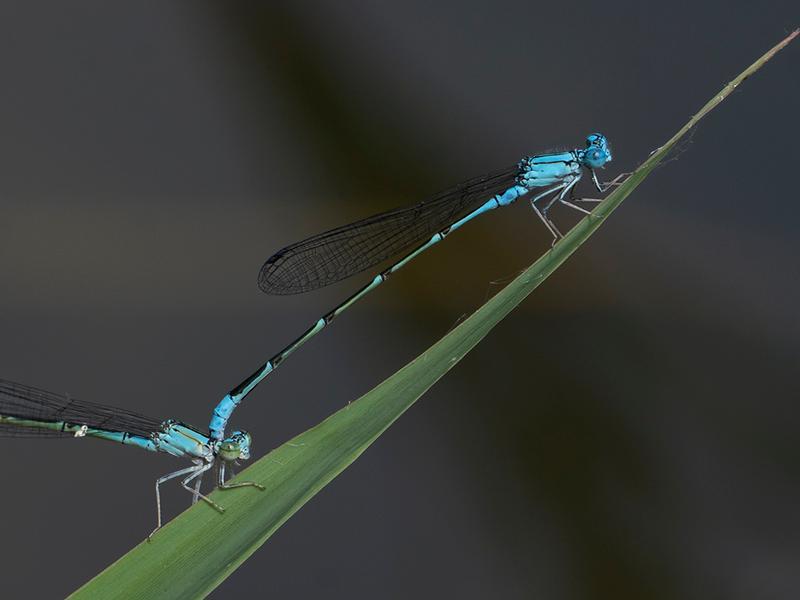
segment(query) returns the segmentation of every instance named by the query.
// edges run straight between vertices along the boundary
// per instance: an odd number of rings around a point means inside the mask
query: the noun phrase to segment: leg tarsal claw
[[[204,495],[201,495],[200,497],[213,508],[220,513],[224,513],[225,512],[225,508]]]
[[[231,483],[226,483],[225,480],[225,463],[221,463],[219,466],[218,475],[218,488],[224,490],[245,487],[254,487],[262,491],[266,489],[263,485],[250,481]],[[231,473],[233,474],[232,468]]]
[[[247,481],[249,482],[225,483],[219,485],[219,489],[226,490],[237,488],[246,487],[254,487],[260,491],[264,491],[267,489],[263,485],[253,482]]]
[[[566,200],[561,200],[561,203],[568,207],[572,208],[587,215],[591,215],[591,212],[580,207]]]
[[[608,182],[604,182],[602,185],[605,190],[611,187],[622,185],[627,178],[633,173],[631,172],[626,172],[618,174],[618,176]]]

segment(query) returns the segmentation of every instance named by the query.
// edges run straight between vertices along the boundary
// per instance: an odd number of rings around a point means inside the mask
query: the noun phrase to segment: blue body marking
[[[426,240],[387,269],[376,275],[358,291],[317,321],[303,334],[271,358],[226,395],[215,408],[209,426],[209,434],[212,439],[224,439],[227,424],[234,410],[260,382],[275,370],[284,359],[319,332],[345,310],[374,289],[424,251],[440,242],[448,235],[479,215],[502,206],[508,206],[518,199],[535,191],[543,190],[531,200],[531,206],[556,240],[562,236],[547,214],[555,201],[585,213],[589,212],[568,201],[568,196],[583,174],[584,169],[590,171],[594,185],[601,193],[607,190],[598,181],[595,171],[612,160],[611,148],[603,134],[594,133],[586,137],[586,148],[528,157],[521,160],[511,173],[510,184],[497,194],[482,196],[485,200],[474,209],[435,232]],[[376,237],[374,228],[381,223],[381,215],[347,226],[338,228],[285,248],[268,259],[261,271],[259,282],[262,289],[271,293],[284,293],[270,278],[287,282],[293,291],[307,291],[297,280],[315,281],[323,278],[314,269],[321,271],[332,265],[337,268],[355,261],[340,249],[332,255],[331,263],[314,262],[318,256],[324,255],[324,245],[341,238],[345,249],[355,246],[359,226],[371,237]],[[396,210],[385,213],[385,220],[398,219],[398,215],[408,213],[409,217],[402,222],[407,225],[425,210],[423,205],[417,205],[404,211]],[[464,195],[475,192],[471,187],[459,186],[453,190],[454,201],[459,201]],[[353,273],[345,268],[341,277],[325,278],[325,283],[316,287],[337,281]],[[477,180],[473,187],[489,188],[490,177]],[[550,196],[550,201],[541,209],[536,205],[538,201]],[[291,267],[293,277],[282,278],[281,267],[287,272]],[[428,206],[445,203],[441,194]],[[302,263],[302,269],[291,263],[293,256],[299,256],[297,263]],[[496,181],[504,181],[500,175]]]
[[[200,492],[200,481],[203,474],[214,466],[218,466],[218,486],[222,489],[246,486],[264,488],[251,482],[229,483],[225,481],[225,469],[227,465],[250,458],[251,436],[244,432],[236,432],[224,439],[213,439],[189,426],[174,420],[161,421],[112,407],[90,403],[0,379],[0,435],[41,435],[70,436],[76,438],[96,438],[191,460],[193,465],[159,478],[156,482],[157,526],[153,533],[161,527],[160,483],[182,476],[181,485],[192,493],[194,503],[200,498],[221,512],[225,510]],[[193,489],[187,484],[195,481]]]

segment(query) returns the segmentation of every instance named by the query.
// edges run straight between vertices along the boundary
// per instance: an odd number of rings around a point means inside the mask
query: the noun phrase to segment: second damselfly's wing
[[[122,409],[82,401],[66,395],[57,394],[29,386],[0,379],[0,416],[50,423],[64,422],[75,425],[85,425],[90,428],[129,433],[146,437],[153,432],[159,431],[162,421]],[[0,422],[0,436],[53,436],[64,435],[59,431],[35,427],[27,427],[11,422]]]
[[[267,259],[259,274],[258,284],[263,292],[274,295],[298,294],[321,288],[361,272],[414,247],[427,240],[436,233],[477,208],[497,194],[502,193],[516,183],[519,167],[514,166],[469,180],[416,205],[392,210],[316,235],[283,248]]]

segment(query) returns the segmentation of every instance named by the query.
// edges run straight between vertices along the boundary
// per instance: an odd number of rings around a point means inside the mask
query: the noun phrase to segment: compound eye
[[[607,144],[605,137],[601,134],[590,134],[587,138],[586,142],[587,148],[592,147],[604,148]]]
[[[584,159],[586,166],[593,168],[599,168],[605,165],[610,159],[609,155],[603,148],[592,148],[594,149],[587,150]]]

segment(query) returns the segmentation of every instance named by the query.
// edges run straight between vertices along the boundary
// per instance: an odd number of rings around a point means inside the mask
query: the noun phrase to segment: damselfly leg
[[[577,182],[577,178],[569,184],[558,194],[553,197],[543,210],[544,216],[547,217],[547,213],[554,203],[558,202],[568,207],[587,215],[592,215],[592,212],[573,203],[576,202],[588,202],[599,203],[604,199],[594,198],[574,198],[574,186]],[[622,184],[624,180],[631,173],[622,173],[609,182],[602,184],[598,181],[594,170],[592,170],[592,178],[596,188],[602,193],[606,192],[611,188]],[[569,192],[569,200],[566,199],[567,192]],[[558,239],[554,239],[552,243],[554,244]],[[552,222],[548,217],[548,221]]]
[[[196,484],[194,488],[189,486],[190,481],[196,478],[201,478],[205,472],[212,468],[213,464],[212,461],[204,464],[181,482],[182,487],[194,495],[203,500],[210,505],[216,510],[221,513],[225,511],[224,507],[223,507],[212,500],[208,497],[199,492],[199,486]]]
[[[620,186],[631,174],[631,172],[627,172],[621,173],[616,177],[610,181],[601,184],[597,179],[596,173],[592,170],[593,181],[599,192],[604,193],[611,188]],[[604,199],[598,198],[572,198],[572,202],[590,202],[599,203]]]
[[[548,230],[553,236],[553,243],[564,236],[561,233],[552,221],[546,216],[546,212],[549,207],[549,205],[541,212],[535,202],[551,194],[557,194],[565,188],[567,184],[561,183],[540,193],[530,200],[531,206]]]
[[[148,535],[147,539],[149,542],[152,537],[162,526],[162,516],[160,494],[160,486],[161,484],[184,475],[189,475],[181,483],[183,487],[193,494],[207,502],[213,507],[220,512],[224,512],[224,508],[217,504],[209,498],[199,492],[199,485],[194,488],[189,487],[188,482],[197,477],[199,477],[213,465],[214,463],[196,460],[192,466],[165,475],[157,479],[155,485],[157,509],[157,527]]]
[[[266,489],[263,485],[251,481],[239,482],[231,484],[225,482],[225,464],[224,462],[219,465],[218,474],[218,489],[225,490],[244,487],[254,487],[262,491]],[[235,475],[231,466],[231,477],[235,477]]]

